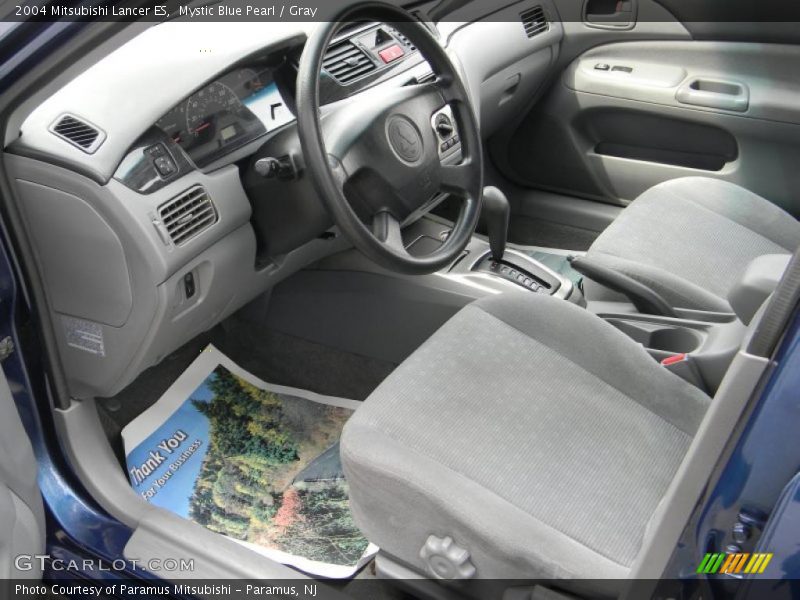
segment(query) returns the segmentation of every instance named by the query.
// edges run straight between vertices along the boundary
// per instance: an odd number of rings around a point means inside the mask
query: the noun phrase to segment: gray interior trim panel
[[[41,495],[37,481],[38,465],[29,439],[20,417],[10,388],[4,373],[0,369],[0,455],[3,459],[0,463],[0,522],[4,530],[0,539],[0,574],[4,579],[15,578],[41,578],[41,571],[38,561],[33,561],[33,568],[29,571],[19,570],[13,558],[22,554],[39,554],[45,550],[45,517]],[[12,584],[4,582],[0,589],[10,590]]]
[[[551,20],[548,29],[531,38],[526,35],[524,27],[520,20],[520,13],[534,4],[544,6],[547,14],[551,16],[557,14],[550,0],[538,0],[534,3],[529,1],[513,4],[492,15],[492,21],[477,21],[457,30],[449,39],[448,48],[460,64],[467,88],[471,94],[484,137],[489,135],[506,120],[527,106],[546,79],[550,68],[558,53],[558,46],[563,36],[562,22]],[[484,40],[503,40],[503,45],[495,44],[489,53]]]
[[[610,44],[594,48],[575,61],[564,73],[563,80],[566,86],[577,91],[671,106],[686,106],[689,99],[694,110],[741,113],[746,117],[800,124],[800,107],[796,101],[800,91],[800,48],[793,46],[772,46],[766,49],[760,44],[710,42],[652,41]],[[710,89],[691,89],[690,83],[718,83]],[[632,72],[614,71],[614,66],[630,67]],[[612,67],[607,71],[594,68],[599,64],[608,64]],[[716,96],[720,104],[714,107],[711,99]],[[733,86],[729,89],[720,84]]]
[[[238,169],[233,166],[208,174],[195,172],[150,195],[140,195],[113,180],[105,187],[73,172],[19,156],[8,156],[7,165],[17,183],[23,212],[36,239],[47,239],[47,245],[36,248],[40,268],[49,278],[48,303],[70,392],[73,397],[113,396],[144,370],[201,332],[208,329],[294,271],[327,254],[348,247],[343,239],[316,240],[260,269],[256,268],[256,239],[249,221],[251,208],[240,182]],[[216,206],[219,221],[183,245],[165,244],[151,221],[159,205],[195,185],[203,185]],[[79,221],[86,213],[97,217],[106,226],[90,229]],[[191,272],[197,292],[187,299],[182,279]],[[79,260],[80,269],[63,271],[63,260]],[[113,251],[96,252],[98,240]],[[82,251],[87,243],[96,249],[92,256]],[[82,210],[62,215],[77,204]],[[119,289],[109,289],[109,283],[120,284]],[[72,204],[57,205],[65,198]]]
[[[207,579],[287,580],[294,579],[311,581],[310,577],[258,554],[233,540],[180,517],[163,509],[157,509],[149,512],[139,524],[123,550],[125,558],[140,560],[158,560],[162,564],[169,564],[169,559],[194,559],[194,570],[156,570],[153,574],[178,583],[189,579],[194,583],[198,578]],[[346,596],[342,595],[342,600],[346,600]]]
[[[29,181],[17,180],[18,191],[25,200],[22,206],[38,256],[45,281],[55,311],[81,318],[90,318],[103,324],[118,327],[124,325],[131,313],[133,302],[129,270],[123,247],[118,236],[98,212],[80,197]]]
[[[690,119],[694,123],[716,126],[737,133],[738,157],[727,163],[719,171],[710,171],[681,166],[596,153],[594,141],[579,137],[575,139],[587,165],[596,178],[598,185],[610,196],[629,202],[654,185],[675,178],[701,175],[717,178],[740,185],[770,200],[791,213],[796,213],[799,205],[792,184],[787,184],[787,176],[800,184],[796,166],[800,160],[800,125],[744,118],[730,114],[717,114],[693,108],[671,107],[584,93],[575,93],[574,101],[579,102],[584,112],[594,109],[623,109],[635,112],[648,112],[663,117],[677,119]]]

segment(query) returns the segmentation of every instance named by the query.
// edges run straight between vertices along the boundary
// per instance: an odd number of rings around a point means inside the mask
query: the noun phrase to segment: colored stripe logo
[[[707,553],[704,557],[697,569],[696,572],[702,574],[714,574],[718,573],[735,574],[762,574],[773,557],[773,553]]]

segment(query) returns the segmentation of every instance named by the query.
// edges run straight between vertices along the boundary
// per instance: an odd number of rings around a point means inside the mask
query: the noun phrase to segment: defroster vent
[[[92,153],[96,151],[105,139],[105,134],[96,127],[79,118],[68,114],[64,114],[50,128],[51,132],[87,153]]]
[[[211,199],[203,186],[196,186],[163,204],[158,209],[158,215],[161,225],[171,241],[177,246],[184,244],[214,224],[218,219],[217,211]]]

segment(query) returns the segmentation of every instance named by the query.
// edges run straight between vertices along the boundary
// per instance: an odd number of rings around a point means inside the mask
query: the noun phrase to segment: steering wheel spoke
[[[372,221],[372,231],[376,238],[396,253],[402,255],[407,255],[402,237],[401,224],[390,212],[383,210],[374,215]]]
[[[446,103],[450,104],[451,103],[459,100],[461,98],[458,87],[454,78],[449,75],[440,75],[431,83]]]
[[[328,163],[332,177],[332,180],[340,193],[344,194],[344,187],[348,179],[348,175],[343,166],[341,161],[335,156],[328,154]]]
[[[461,163],[449,165],[442,164],[440,170],[440,191],[462,197],[470,195],[476,186],[475,176],[475,170],[469,159],[464,159]]]

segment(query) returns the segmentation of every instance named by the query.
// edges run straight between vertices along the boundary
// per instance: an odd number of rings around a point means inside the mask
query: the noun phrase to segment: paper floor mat
[[[377,552],[377,547],[367,542],[354,523],[349,508],[347,486],[339,458],[338,443],[343,425],[360,403],[356,401],[319,395],[305,390],[269,384],[248,373],[214,347],[209,345],[156,403],[122,430],[128,474],[132,487],[149,502],[231,538],[272,559],[322,577],[349,578]]]

